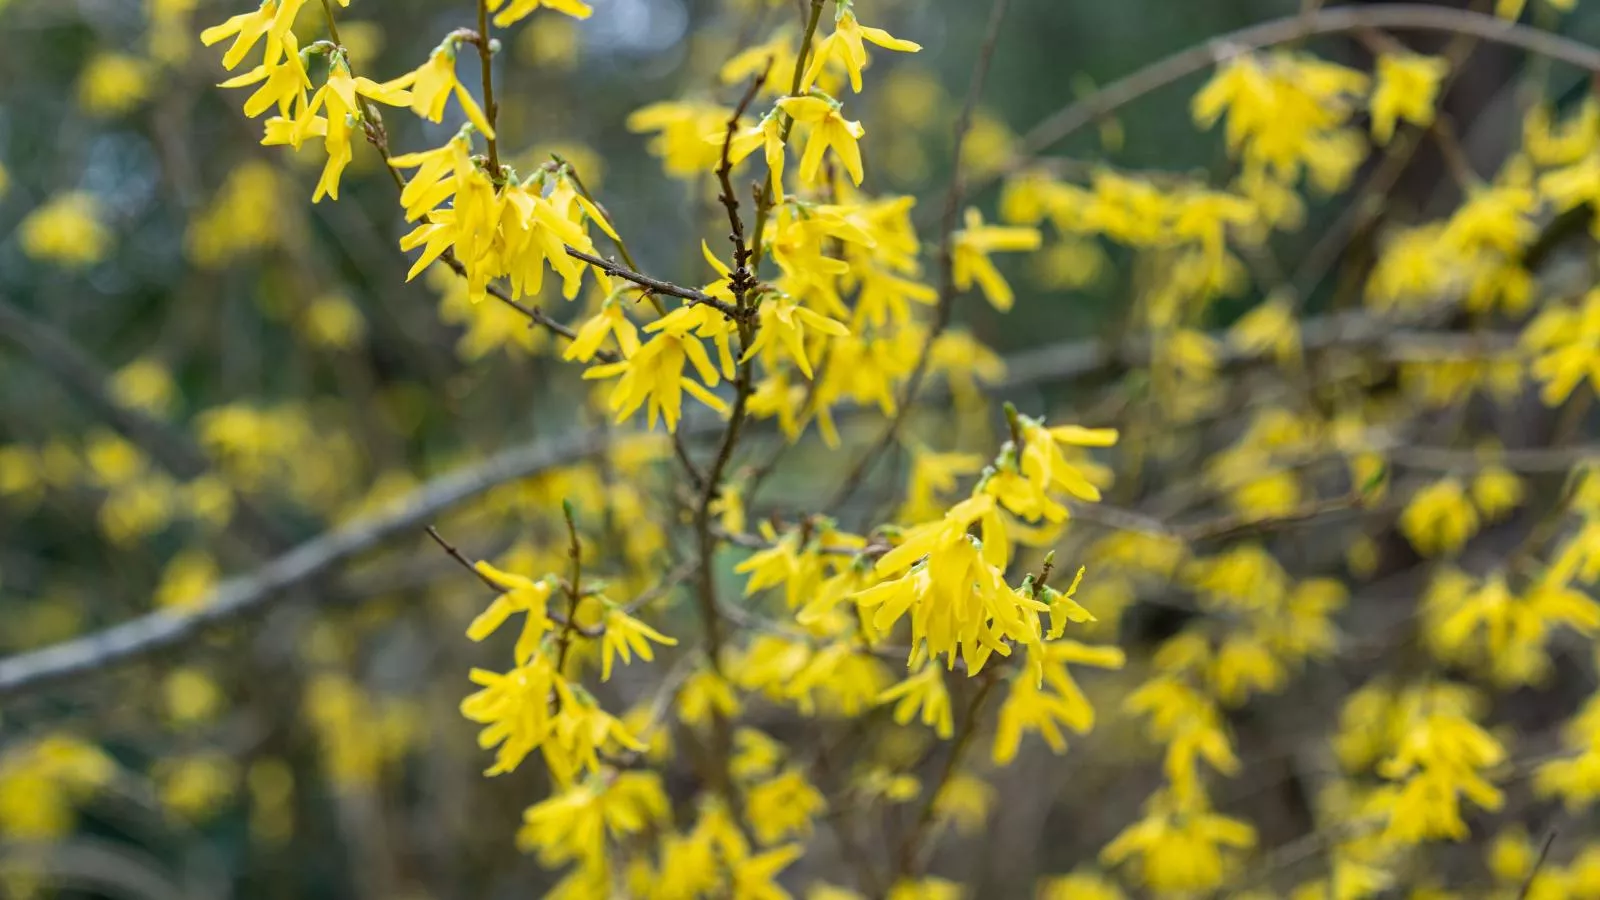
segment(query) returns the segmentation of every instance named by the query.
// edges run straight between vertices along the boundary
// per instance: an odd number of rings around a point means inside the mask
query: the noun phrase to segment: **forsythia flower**
[[[458,39],[451,37],[435,48],[423,65],[382,85],[383,91],[390,92],[408,89],[411,108],[417,115],[436,123],[442,121],[444,108],[449,97],[454,94],[472,125],[487,139],[495,138],[495,131],[477,102],[456,77],[456,63]]]
[[[1421,489],[1413,496],[1400,516],[1399,527],[1418,552],[1426,556],[1454,554],[1479,530],[1480,520],[1461,483],[1454,478],[1447,478]]]
[[[1039,230],[1031,228],[985,225],[978,210],[970,208],[966,211],[964,227],[953,235],[953,280],[958,289],[967,290],[977,283],[992,306],[1003,312],[1010,309],[1014,300],[1013,290],[988,257],[991,253],[999,252],[1036,250],[1042,241]]]
[[[585,380],[622,376],[610,394],[609,406],[619,423],[625,421],[648,402],[649,425],[653,430],[658,419],[664,419],[668,431],[675,431],[681,415],[682,395],[684,390],[719,413],[728,414],[727,405],[699,383],[683,374],[685,363],[692,364],[707,385],[716,386],[720,378],[701,341],[681,327],[667,327],[646,343],[633,356],[618,362],[594,366],[583,372]],[[647,330],[664,327],[664,319],[647,326]]]
[[[1148,804],[1146,817],[1129,826],[1101,851],[1100,860],[1109,867],[1130,863],[1139,882],[1158,892],[1208,892],[1223,885],[1234,864],[1236,851],[1250,849],[1255,843],[1255,830],[1242,821],[1215,813],[1204,807],[1183,809],[1167,795],[1157,794]]]
[[[918,43],[894,37],[882,29],[860,26],[850,3],[841,3],[837,5],[834,31],[815,45],[811,62],[803,76],[801,90],[808,90],[825,66],[831,62],[837,62],[847,70],[853,91],[859,94],[862,88],[861,70],[869,61],[863,42],[867,41],[886,49],[902,52],[919,52],[922,48]]]
[[[631,654],[636,653],[646,662],[654,659],[650,641],[667,646],[674,646],[678,643],[676,639],[665,636],[649,626],[633,618],[620,609],[611,609],[604,618],[604,634],[602,640],[602,682],[610,679],[614,657],[620,656],[625,664],[631,662]]]
[[[1406,53],[1398,54],[1384,53],[1377,58],[1377,82],[1371,98],[1372,132],[1375,141],[1382,146],[1392,138],[1397,120],[1404,120],[1424,128],[1433,121],[1437,94],[1441,81],[1448,72],[1449,64],[1445,59]]]
[[[588,19],[592,14],[592,8],[582,0],[508,0],[488,0],[488,10],[496,13],[493,24],[502,28],[507,27],[529,16],[542,7],[556,11],[578,19]]]
[[[78,92],[79,103],[90,113],[98,115],[118,115],[135,107],[149,97],[152,69],[148,62],[135,57],[118,54],[101,54],[92,58],[80,77]]]
[[[821,793],[808,782],[802,771],[792,767],[776,777],[751,786],[746,792],[746,817],[751,823],[760,844],[770,846],[787,837],[809,838],[812,830],[812,820],[826,809],[827,804]]]
[[[33,258],[72,267],[86,267],[104,259],[110,248],[111,236],[101,221],[103,214],[98,200],[92,195],[84,192],[72,192],[56,196],[29,214],[20,225],[23,250]]]
[[[857,141],[865,135],[865,129],[857,122],[844,119],[838,101],[815,95],[785,97],[777,103],[779,108],[810,129],[801,158],[799,176],[804,183],[819,184],[824,153],[831,148],[855,184],[860,185],[864,176],[860,152]]]
[[[488,563],[479,561],[475,567],[480,576],[493,583],[503,591],[484,612],[478,615],[469,626],[466,633],[471,640],[482,641],[495,631],[515,612],[526,613],[524,625],[517,642],[515,656],[519,663],[526,662],[534,653],[540,640],[554,625],[547,611],[548,600],[555,588],[550,579],[534,581],[523,576],[501,571]]]

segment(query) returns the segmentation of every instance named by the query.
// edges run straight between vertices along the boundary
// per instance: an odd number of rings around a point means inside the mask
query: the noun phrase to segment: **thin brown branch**
[[[731,319],[742,320],[749,317],[749,312],[738,308],[698,290],[681,286],[645,275],[612,260],[606,259],[567,245],[565,249],[568,255],[585,262],[609,274],[647,288],[657,294],[679,297],[693,304],[710,306]]]
[[[730,289],[738,306],[743,306],[748,292],[754,285],[756,280],[749,267],[752,251],[746,240],[739,200],[732,184],[731,147],[740,123],[757,93],[767,80],[772,63],[770,57],[765,69],[752,79],[728,121],[722,146],[717,175],[720,185],[719,200],[726,210],[730,226],[729,240],[733,243],[733,266],[728,278]]]
[[[1518,900],[1526,900],[1530,895],[1533,886],[1541,870],[1547,861],[1552,846],[1559,832],[1557,828],[1553,826],[1547,830],[1541,842],[1538,854],[1534,862],[1521,886],[1517,895]]]
[[[504,594],[506,590],[478,569],[476,564],[455,546],[444,538],[435,526],[429,525],[425,530],[426,534],[457,563],[466,569],[497,594]],[[570,614],[546,613],[551,620],[565,629],[575,630],[579,634],[591,638],[598,638],[604,634],[604,627],[587,628],[575,625]],[[562,590],[569,595],[575,582],[568,580],[561,583]],[[588,596],[593,594],[593,590],[584,590],[580,596]]]
[[[566,621],[559,635],[556,668],[557,673],[564,672],[574,632],[578,627],[576,619],[580,602],[583,595],[582,582],[582,545],[578,532],[573,507],[569,501],[563,499],[562,508],[569,538],[570,575],[565,590],[568,600]]]
[[[498,107],[494,92],[492,68],[492,58],[496,42],[490,37],[488,0],[477,0],[477,38],[475,42],[480,60],[481,79],[484,103],[484,115],[491,128],[497,129]],[[497,137],[485,135],[489,171],[491,180],[498,185],[505,177],[499,158]]]

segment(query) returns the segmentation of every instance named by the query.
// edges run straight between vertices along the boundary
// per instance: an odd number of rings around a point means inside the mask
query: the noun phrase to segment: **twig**
[[[589,189],[576,169],[569,160],[557,153],[550,154],[556,164],[564,168],[573,185],[582,197],[593,205],[605,219],[612,233],[610,239],[625,263],[629,268],[636,271],[640,268],[633,257],[625,241],[621,238],[616,226],[616,221],[609,211]],[[666,310],[659,297],[647,287],[640,299],[648,299],[658,315],[666,315]]]
[[[494,93],[492,71],[492,59],[494,44],[489,31],[488,0],[477,0],[477,46],[480,59],[481,79],[484,101],[484,115],[491,128],[497,128],[498,107]],[[497,185],[503,181],[504,173],[499,159],[497,138],[489,135],[484,135],[487,147],[488,164],[491,180]]]
[[[882,433],[851,469],[835,492],[827,508],[835,510],[854,494],[879,457],[894,444],[925,379],[935,343],[949,324],[956,294],[953,273],[954,234],[964,194],[964,180],[961,169],[965,144],[998,41],[999,32],[1009,5],[1009,0],[994,0],[985,33],[969,84],[968,92],[955,125],[951,165],[952,173],[941,214],[937,260],[939,283],[938,299],[932,324],[925,339],[916,363],[901,392],[895,413]]]
[[[505,594],[505,589],[479,570],[476,564],[457,548],[443,537],[435,526],[429,525],[425,530],[426,534],[440,546],[453,560],[466,569],[497,594]],[[565,616],[559,613],[546,613],[551,620],[564,628],[571,629],[588,638],[599,638],[605,633],[604,627],[588,628],[576,625],[570,614]],[[570,593],[574,582],[568,581],[562,583],[563,590]],[[594,591],[583,591],[581,596],[590,596]]]
[[[729,122],[718,172],[722,185],[722,197],[730,218],[731,238],[735,245],[734,269],[730,276],[730,288],[736,302],[730,317],[735,322],[740,342],[740,361],[735,382],[735,399],[718,451],[704,477],[694,518],[698,557],[698,591],[699,609],[713,673],[723,676],[722,650],[725,644],[713,562],[718,541],[711,524],[711,507],[721,494],[722,483],[748,415],[748,402],[754,390],[754,361],[744,358],[753,344],[759,324],[749,292],[756,280],[747,264],[751,250],[744,244],[742,223],[730,181],[729,147],[740,116],[753,98],[761,80],[754,80]],[[731,773],[732,738],[728,720],[716,711],[712,719],[712,768],[718,788],[740,828],[749,837],[749,826],[737,804],[737,788]]]
[[[726,210],[730,225],[729,239],[734,245],[733,266],[728,279],[731,291],[738,305],[743,307],[748,290],[757,282],[749,267],[752,251],[746,242],[739,201],[732,184],[731,146],[740,122],[757,93],[767,80],[772,63],[770,57],[766,68],[752,79],[728,121],[717,172],[721,189],[718,198]]]
[[[581,582],[582,572],[582,547],[576,524],[574,511],[570,501],[563,499],[562,508],[569,538],[570,577],[566,589],[568,599],[567,620],[558,638],[558,650],[555,670],[559,673],[564,671],[574,631],[578,626],[576,620],[579,604],[583,594]]]
[[[569,256],[583,261],[611,275],[622,278],[649,289],[655,293],[678,297],[691,303],[710,306],[731,319],[738,320],[748,318],[748,312],[740,310],[726,302],[710,296],[698,290],[684,287],[642,274],[612,260],[606,259],[566,245],[565,250]]]
[[[1553,844],[1560,831],[1553,825],[1547,831],[1543,839],[1537,856],[1533,865],[1521,886],[1517,895],[1518,900],[1525,900],[1529,895],[1537,877],[1541,869],[1546,862]]]

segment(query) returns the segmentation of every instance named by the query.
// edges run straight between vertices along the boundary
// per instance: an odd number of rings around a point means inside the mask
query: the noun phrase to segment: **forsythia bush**
[[[657,22],[648,5],[566,0],[459,0],[427,4],[438,44],[404,70],[385,67],[377,0],[235,0],[207,27],[195,0],[151,0],[142,45],[90,58],[73,95],[87,117],[116,118],[162,102],[163,80],[187,64],[209,68],[270,151],[233,165],[188,207],[181,253],[216,291],[230,265],[282,251],[262,312],[327,363],[326,383],[194,406],[194,378],[151,349],[108,371],[25,304],[0,303],[5,341],[83,397],[105,421],[69,435],[0,431],[0,506],[8,519],[88,521],[120,573],[157,558],[133,614],[64,595],[14,601],[1,675],[0,838],[47,854],[0,851],[6,893],[39,897],[108,853],[123,880],[222,866],[226,883],[338,884],[285,895],[780,898],[1600,897],[1600,842],[1589,839],[1599,790],[1600,464],[1592,403],[1600,383],[1599,52],[1554,31],[1572,1],[1523,4],[1333,6],[1242,30],[1078,97],[1019,139],[983,107],[985,81],[1021,31],[1007,0],[985,3],[986,34],[926,36],[901,2],[728,0],[736,40],[683,39],[715,77],[674,98],[647,83],[625,124],[705,227],[636,234],[630,193],[604,186],[611,160],[549,133],[517,103],[573,64],[584,29]],[[33,198],[15,233],[23,260],[70,275],[106,271],[122,237],[109,201],[80,187]],[[1190,140],[1216,146],[1210,172],[1118,167],[1122,107],[1189,77]],[[1520,126],[1479,147],[1446,100],[1479,51],[1507,47],[1532,59],[1513,102]],[[1120,271],[1113,326],[1053,343],[1018,340],[1005,323]],[[497,455],[472,442],[427,447],[423,421],[527,417],[557,432]],[[393,335],[448,327],[455,346],[436,379],[378,390]],[[962,99],[906,67],[934,38],[976,58]],[[128,815],[153,820],[202,861],[134,848]],[[1406,172],[1434,165],[1448,186],[1413,210],[1394,200]],[[358,304],[336,273],[377,259],[382,305]],[[922,196],[885,190],[927,164],[931,149],[951,173]],[[85,692],[65,682],[136,658],[151,665]],[[330,832],[346,848],[334,875],[307,873]],[[1096,159],[1048,155],[1093,123]],[[481,404],[447,369],[495,372]],[[400,273],[439,295],[420,323]],[[1578,95],[1558,103],[1557,73],[1583,70]],[[1435,54],[1399,41],[1420,32],[1445,37]],[[0,531],[45,562],[36,536]]]

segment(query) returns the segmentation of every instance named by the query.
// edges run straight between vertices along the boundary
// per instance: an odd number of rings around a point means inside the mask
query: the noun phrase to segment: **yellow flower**
[[[1115,883],[1097,874],[1086,872],[1062,876],[1052,876],[1042,880],[1036,893],[1036,900],[1125,900],[1125,895]]]
[[[647,662],[653,660],[653,651],[650,645],[650,640],[666,646],[676,646],[678,640],[666,636],[628,615],[620,609],[611,609],[604,618],[604,634],[602,640],[602,681],[609,681],[614,657],[619,655],[625,664],[631,662],[631,653],[636,653]]]
[[[727,140],[730,163],[739,164],[758,148],[762,149],[774,189],[775,202],[782,203],[784,199],[783,185],[786,157],[782,118],[775,111],[769,113],[753,125],[737,131],[730,140],[723,134],[709,133],[704,140],[719,146]]]
[[[78,101],[86,111],[96,115],[117,115],[136,107],[149,97],[152,68],[145,60],[121,54],[107,53],[97,55],[90,60],[80,77],[78,88]]]
[[[778,776],[751,786],[745,793],[746,818],[751,824],[759,844],[770,846],[787,837],[808,838],[812,832],[812,820],[826,810],[827,804],[821,793],[811,785],[800,768],[790,768]]]
[[[1104,865],[1115,866],[1130,862],[1137,880],[1156,892],[1209,892],[1223,885],[1236,864],[1236,851],[1250,849],[1256,842],[1254,829],[1245,822],[1212,812],[1203,803],[1191,808],[1184,808],[1165,793],[1158,793],[1148,803],[1146,817],[1127,827],[1101,851],[1100,858]]]
[[[1228,334],[1231,341],[1248,352],[1259,354],[1271,353],[1280,365],[1289,365],[1299,360],[1301,353],[1301,337],[1293,309],[1284,297],[1269,297],[1267,301],[1243,316],[1230,327]]]
[[[1115,446],[1119,436],[1116,429],[1092,429],[1074,425],[1048,427],[1026,416],[1019,416],[1024,446],[1018,449],[1021,472],[1041,489],[1054,489],[1064,491],[1083,501],[1096,502],[1101,498],[1100,491],[1086,474],[1086,464],[1066,459],[1061,446],[1101,448]]]
[[[456,77],[457,39],[448,38],[432,51],[427,62],[416,69],[381,85],[382,91],[389,92],[410,89],[410,109],[419,116],[435,123],[442,122],[444,109],[450,94],[454,94],[472,125],[488,140],[496,137],[494,130],[478,103]]]
[[[589,362],[599,351],[606,338],[613,335],[624,358],[629,358],[638,352],[640,346],[638,330],[628,318],[625,305],[617,298],[610,298],[604,303],[601,312],[589,318],[578,328],[576,336],[563,353],[563,359]]]
[[[1035,250],[1041,245],[1042,239],[1039,230],[1031,228],[985,225],[980,212],[970,207],[965,214],[965,227],[954,234],[952,269],[955,287],[965,291],[977,283],[992,306],[1003,312],[1010,309],[1014,300],[1012,289],[990,260],[989,255],[996,252],[1019,252]]]
[[[540,640],[554,625],[547,612],[548,600],[555,588],[550,578],[535,581],[526,577],[502,571],[487,562],[480,561],[475,564],[475,569],[481,576],[497,585],[503,591],[485,611],[479,614],[468,627],[466,634],[472,641],[482,641],[495,631],[515,612],[526,613],[524,626],[516,644],[515,657],[519,664],[525,663],[533,656]]]
[[[1492,736],[1464,716],[1449,711],[1430,713],[1410,725],[1394,755],[1378,764],[1379,775],[1404,784],[1386,789],[1371,800],[1373,809],[1388,814],[1385,838],[1405,845],[1431,839],[1467,837],[1468,829],[1460,817],[1459,798],[1464,797],[1487,810],[1499,809],[1503,795],[1481,776],[1483,771],[1498,765],[1505,759],[1505,750]]]
[[[116,372],[112,377],[110,386],[115,397],[124,404],[158,416],[168,414],[177,398],[178,389],[169,369],[159,361],[150,357],[141,357]]]
[[[185,725],[203,722],[212,718],[223,706],[223,694],[214,680],[197,668],[187,667],[174,670],[163,681],[164,702],[168,716],[176,724]]]
[[[1400,530],[1420,553],[1426,556],[1455,554],[1480,528],[1480,518],[1468,498],[1461,482],[1453,478],[1446,478],[1418,490],[1401,513],[1399,520]]]
[[[928,663],[916,674],[909,677],[879,694],[877,702],[881,704],[898,699],[894,712],[895,721],[905,725],[921,709],[921,723],[933,728],[939,737],[947,739],[953,735],[953,722],[949,697],[942,674],[937,666]]]
[[[797,48],[793,29],[780,28],[765,42],[752,45],[729,58],[718,70],[718,80],[725,85],[743,83],[764,72],[768,75],[761,92],[769,96],[786,94],[790,85],[789,74],[795,69]]]
[[[648,145],[651,153],[662,159],[667,173],[675,177],[695,177],[714,168],[719,163],[727,126],[732,110],[713,104],[694,102],[665,101],[648,105],[630,113],[625,123],[628,130],[635,133],[660,132]]]
[[[162,804],[175,813],[191,821],[203,820],[214,814],[233,793],[238,783],[239,773],[237,763],[229,756],[215,752],[164,759],[157,763],[152,772]]]
[[[99,202],[91,193],[72,192],[57,195],[29,214],[20,225],[23,250],[32,258],[76,268],[87,267],[104,259],[109,252],[112,236],[102,222],[103,212]]]
[[[516,840],[520,848],[537,851],[541,864],[552,867],[576,860],[583,870],[604,872],[608,835],[615,840],[624,839],[670,820],[670,804],[657,774],[650,772],[619,772],[606,779],[593,779],[582,784],[569,787],[526,809]]]
[[[203,44],[209,47],[232,36],[235,40],[223,57],[222,64],[229,70],[234,69],[262,38],[267,37],[265,66],[274,66],[283,57],[282,35],[286,34],[304,0],[288,0],[290,9],[283,10],[281,0],[263,0],[255,11],[235,15],[219,25],[205,29],[200,36]]]
[[[803,848],[797,844],[790,844],[735,862],[732,867],[731,900],[791,900],[791,896],[775,882],[776,877],[789,865],[803,855]]]
[[[697,726],[708,722],[713,715],[726,718],[737,715],[742,706],[728,681],[710,669],[701,669],[692,674],[678,693],[676,704],[679,719],[686,725]]]
[[[836,101],[813,95],[787,97],[778,101],[778,107],[798,122],[806,124],[810,129],[800,162],[799,178],[807,184],[819,184],[824,153],[831,148],[835,156],[844,167],[854,184],[861,185],[864,175],[858,141],[866,132],[859,122],[844,119],[841,113],[841,105]]]
[[[1503,517],[1522,503],[1524,490],[1521,480],[1513,473],[1501,466],[1489,464],[1479,471],[1471,486],[1472,499],[1485,519],[1492,521]]]
[[[502,28],[507,27],[527,17],[541,7],[553,10],[581,20],[589,18],[592,13],[592,8],[582,0],[508,0],[488,0],[488,9],[496,14],[494,20],[495,25]]]
[[[869,62],[863,40],[886,49],[902,52],[919,52],[922,48],[918,43],[894,37],[884,30],[860,25],[850,4],[839,4],[836,13],[834,31],[815,45],[812,60],[802,79],[801,91],[808,90],[826,65],[836,61],[848,71],[853,92],[861,93],[861,70]]]
[[[662,330],[630,358],[619,362],[594,366],[586,370],[583,376],[586,380],[622,376],[611,393],[608,405],[619,423],[625,421],[649,401],[649,425],[653,430],[659,417],[664,419],[668,431],[675,431],[681,415],[682,393],[686,391],[700,401],[720,413],[729,413],[726,404],[699,383],[683,374],[685,364],[692,364],[707,385],[714,386],[721,380],[700,340],[692,335],[673,330]],[[665,320],[658,320],[646,329],[662,325]]]
[[[196,607],[205,601],[219,579],[220,573],[213,559],[203,551],[186,550],[174,556],[165,568],[155,594],[155,603],[158,609],[184,609]]]
[[[1424,128],[1433,121],[1438,90],[1442,80],[1449,72],[1449,63],[1445,59],[1408,53],[1379,55],[1376,66],[1377,82],[1371,98],[1371,126],[1374,139],[1379,145],[1386,145],[1392,137],[1397,120],[1404,120]]]
[[[988,783],[973,775],[958,772],[948,780],[933,801],[935,821],[952,824],[958,832],[971,835],[981,831],[987,821],[996,799],[996,792]]]
[[[775,340],[781,344],[806,378],[815,377],[806,347],[806,336],[814,334],[845,337],[851,333],[845,325],[804,307],[788,297],[768,297],[759,305],[760,327],[756,337],[741,358],[741,362],[749,360],[765,348],[776,347]]]
[[[1550,305],[1527,324],[1520,342],[1535,355],[1530,368],[1532,376],[1543,383],[1541,398],[1547,405],[1554,406],[1566,400],[1586,376],[1593,387],[1600,385],[1600,289],[1585,294],[1580,310]]]
[[[1270,170],[1286,182],[1292,182],[1308,171],[1319,188],[1330,191],[1342,185],[1366,154],[1359,134],[1345,126],[1354,111],[1356,98],[1367,92],[1367,75],[1302,53],[1282,51],[1270,54],[1238,53],[1219,66],[1215,76],[1194,96],[1191,113],[1198,124],[1208,129],[1226,114],[1226,140],[1230,151],[1252,166]]]

